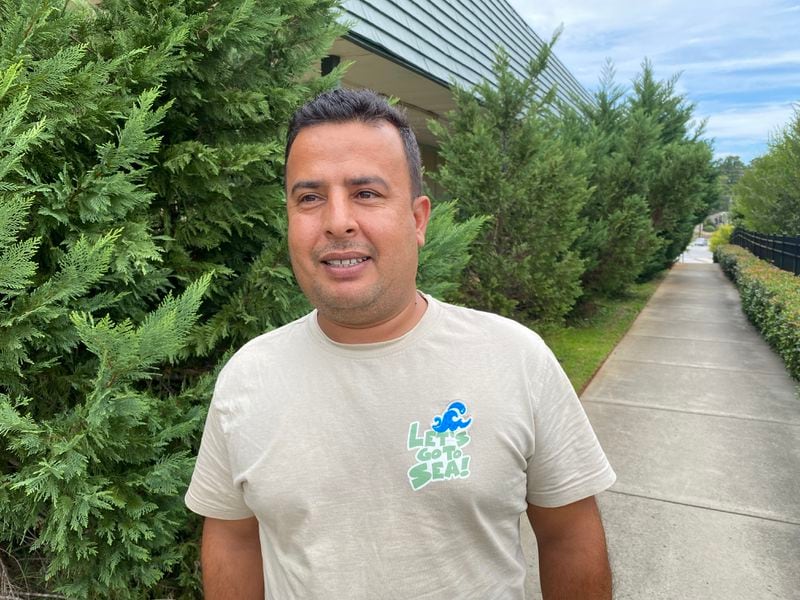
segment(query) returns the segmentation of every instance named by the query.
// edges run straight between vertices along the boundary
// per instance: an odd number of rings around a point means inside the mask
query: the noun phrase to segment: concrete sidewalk
[[[796,384],[741,311],[738,292],[715,264],[676,264],[581,398],[619,480],[612,489],[598,497],[607,532],[617,599],[674,600],[725,600],[800,599],[800,402]],[[530,597],[541,598],[534,580]]]

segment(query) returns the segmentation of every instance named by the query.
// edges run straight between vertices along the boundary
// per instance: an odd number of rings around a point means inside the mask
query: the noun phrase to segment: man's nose
[[[331,193],[326,204],[325,221],[325,230],[327,235],[334,237],[352,236],[358,230],[357,220],[355,216],[354,207],[346,193]]]

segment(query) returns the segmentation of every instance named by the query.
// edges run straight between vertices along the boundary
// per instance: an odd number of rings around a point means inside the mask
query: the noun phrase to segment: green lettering
[[[448,479],[456,477],[459,477],[461,472],[456,462],[454,461],[448,461],[444,476],[447,480]]]
[[[408,445],[407,449],[411,450],[414,448],[423,446],[424,442],[423,438],[418,434],[419,422],[412,422],[409,429]]]
[[[427,430],[425,433],[425,445],[429,447],[435,447],[437,444],[438,433],[432,430]]]
[[[439,480],[445,478],[442,472],[443,462],[436,462],[431,464],[431,474],[433,480]]]
[[[425,486],[431,479],[431,475],[427,469],[427,464],[421,463],[413,466],[408,472],[409,480],[413,490],[416,491]]]

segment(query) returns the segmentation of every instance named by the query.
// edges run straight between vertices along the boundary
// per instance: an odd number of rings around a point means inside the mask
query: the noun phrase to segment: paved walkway
[[[606,526],[617,600],[727,600],[800,599],[800,397],[784,366],[742,314],[737,291],[715,264],[676,264],[581,398],[619,480],[598,498]],[[533,568],[530,597],[541,598]]]
[[[708,240],[701,238],[695,238],[686,248],[681,254],[678,259],[678,263],[713,264],[713,255],[710,250],[708,244]]]

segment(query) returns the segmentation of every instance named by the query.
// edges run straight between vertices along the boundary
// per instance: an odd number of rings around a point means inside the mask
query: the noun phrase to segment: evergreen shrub
[[[694,114],[694,105],[678,92],[678,75],[666,80],[657,80],[651,63],[647,60],[643,63],[641,72],[634,81],[632,93],[629,98],[628,109],[653,119],[658,127],[658,142],[649,183],[647,197],[653,229],[660,241],[640,277],[646,279],[669,267],[690,242],[694,226],[709,213],[710,207],[718,202],[719,194],[716,170],[713,166],[711,144],[702,138],[704,124],[697,126]]]
[[[772,234],[792,236],[800,235],[800,105],[796,105],[792,120],[781,131],[770,140],[768,152],[762,156],[755,158],[733,189],[734,202],[733,207],[745,228],[765,234]]]
[[[583,290],[582,302],[586,303],[597,297],[620,296],[636,280],[649,260],[662,245],[653,229],[648,200],[652,179],[657,168],[660,155],[660,128],[655,118],[641,110],[631,111],[624,100],[626,90],[614,83],[614,70],[610,63],[605,67],[598,91],[594,95],[593,102],[577,101],[578,110],[565,105],[560,109],[564,117],[564,134],[586,153],[589,161],[588,178],[592,191],[580,214],[586,227],[576,241],[576,246],[585,262],[585,270],[581,278]]]
[[[729,244],[734,228],[734,226],[730,224],[723,224],[713,233],[709,240],[709,248],[711,252],[715,252],[718,247]]]
[[[733,245],[720,245],[715,252],[715,261],[719,263],[724,271],[734,282],[739,290],[743,309],[748,318],[759,330],[765,339],[778,353],[783,359],[789,372],[796,380],[800,381],[800,277],[794,275],[756,257],[746,249]]]
[[[493,67],[497,86],[485,80],[472,89],[454,88],[456,107],[448,116],[446,127],[432,120],[429,125],[440,142],[441,166],[431,176],[456,200],[461,218],[490,216],[477,241],[461,287],[462,299],[471,306],[526,320],[560,320],[572,307],[581,291],[580,284],[583,262],[572,246],[583,229],[579,213],[589,194],[584,171],[586,158],[582,151],[558,135],[559,121],[553,104],[554,89],[540,89],[539,78],[549,59],[552,45],[546,45],[537,57],[528,64],[525,78],[518,78],[511,70],[507,53],[501,49],[497,53]]]
[[[426,234],[426,244],[420,249],[417,282],[419,289],[438,298],[455,298],[458,293],[460,276],[472,258],[469,248],[486,222],[488,217],[482,216],[470,217],[463,221],[457,221],[457,202],[434,202]]]
[[[206,1],[106,0],[100,2],[0,1],[0,534],[2,589],[19,594],[55,594],[79,599],[200,598],[198,570],[198,519],[182,505],[215,375],[232,351],[250,338],[302,315],[309,307],[293,280],[284,239],[283,144],[288,117],[305,100],[336,83],[341,69],[323,78],[309,77],[342,29],[335,21],[336,0],[210,0]],[[443,204],[436,209],[424,258],[422,285],[446,295],[457,281],[480,221],[455,222],[453,206]]]

